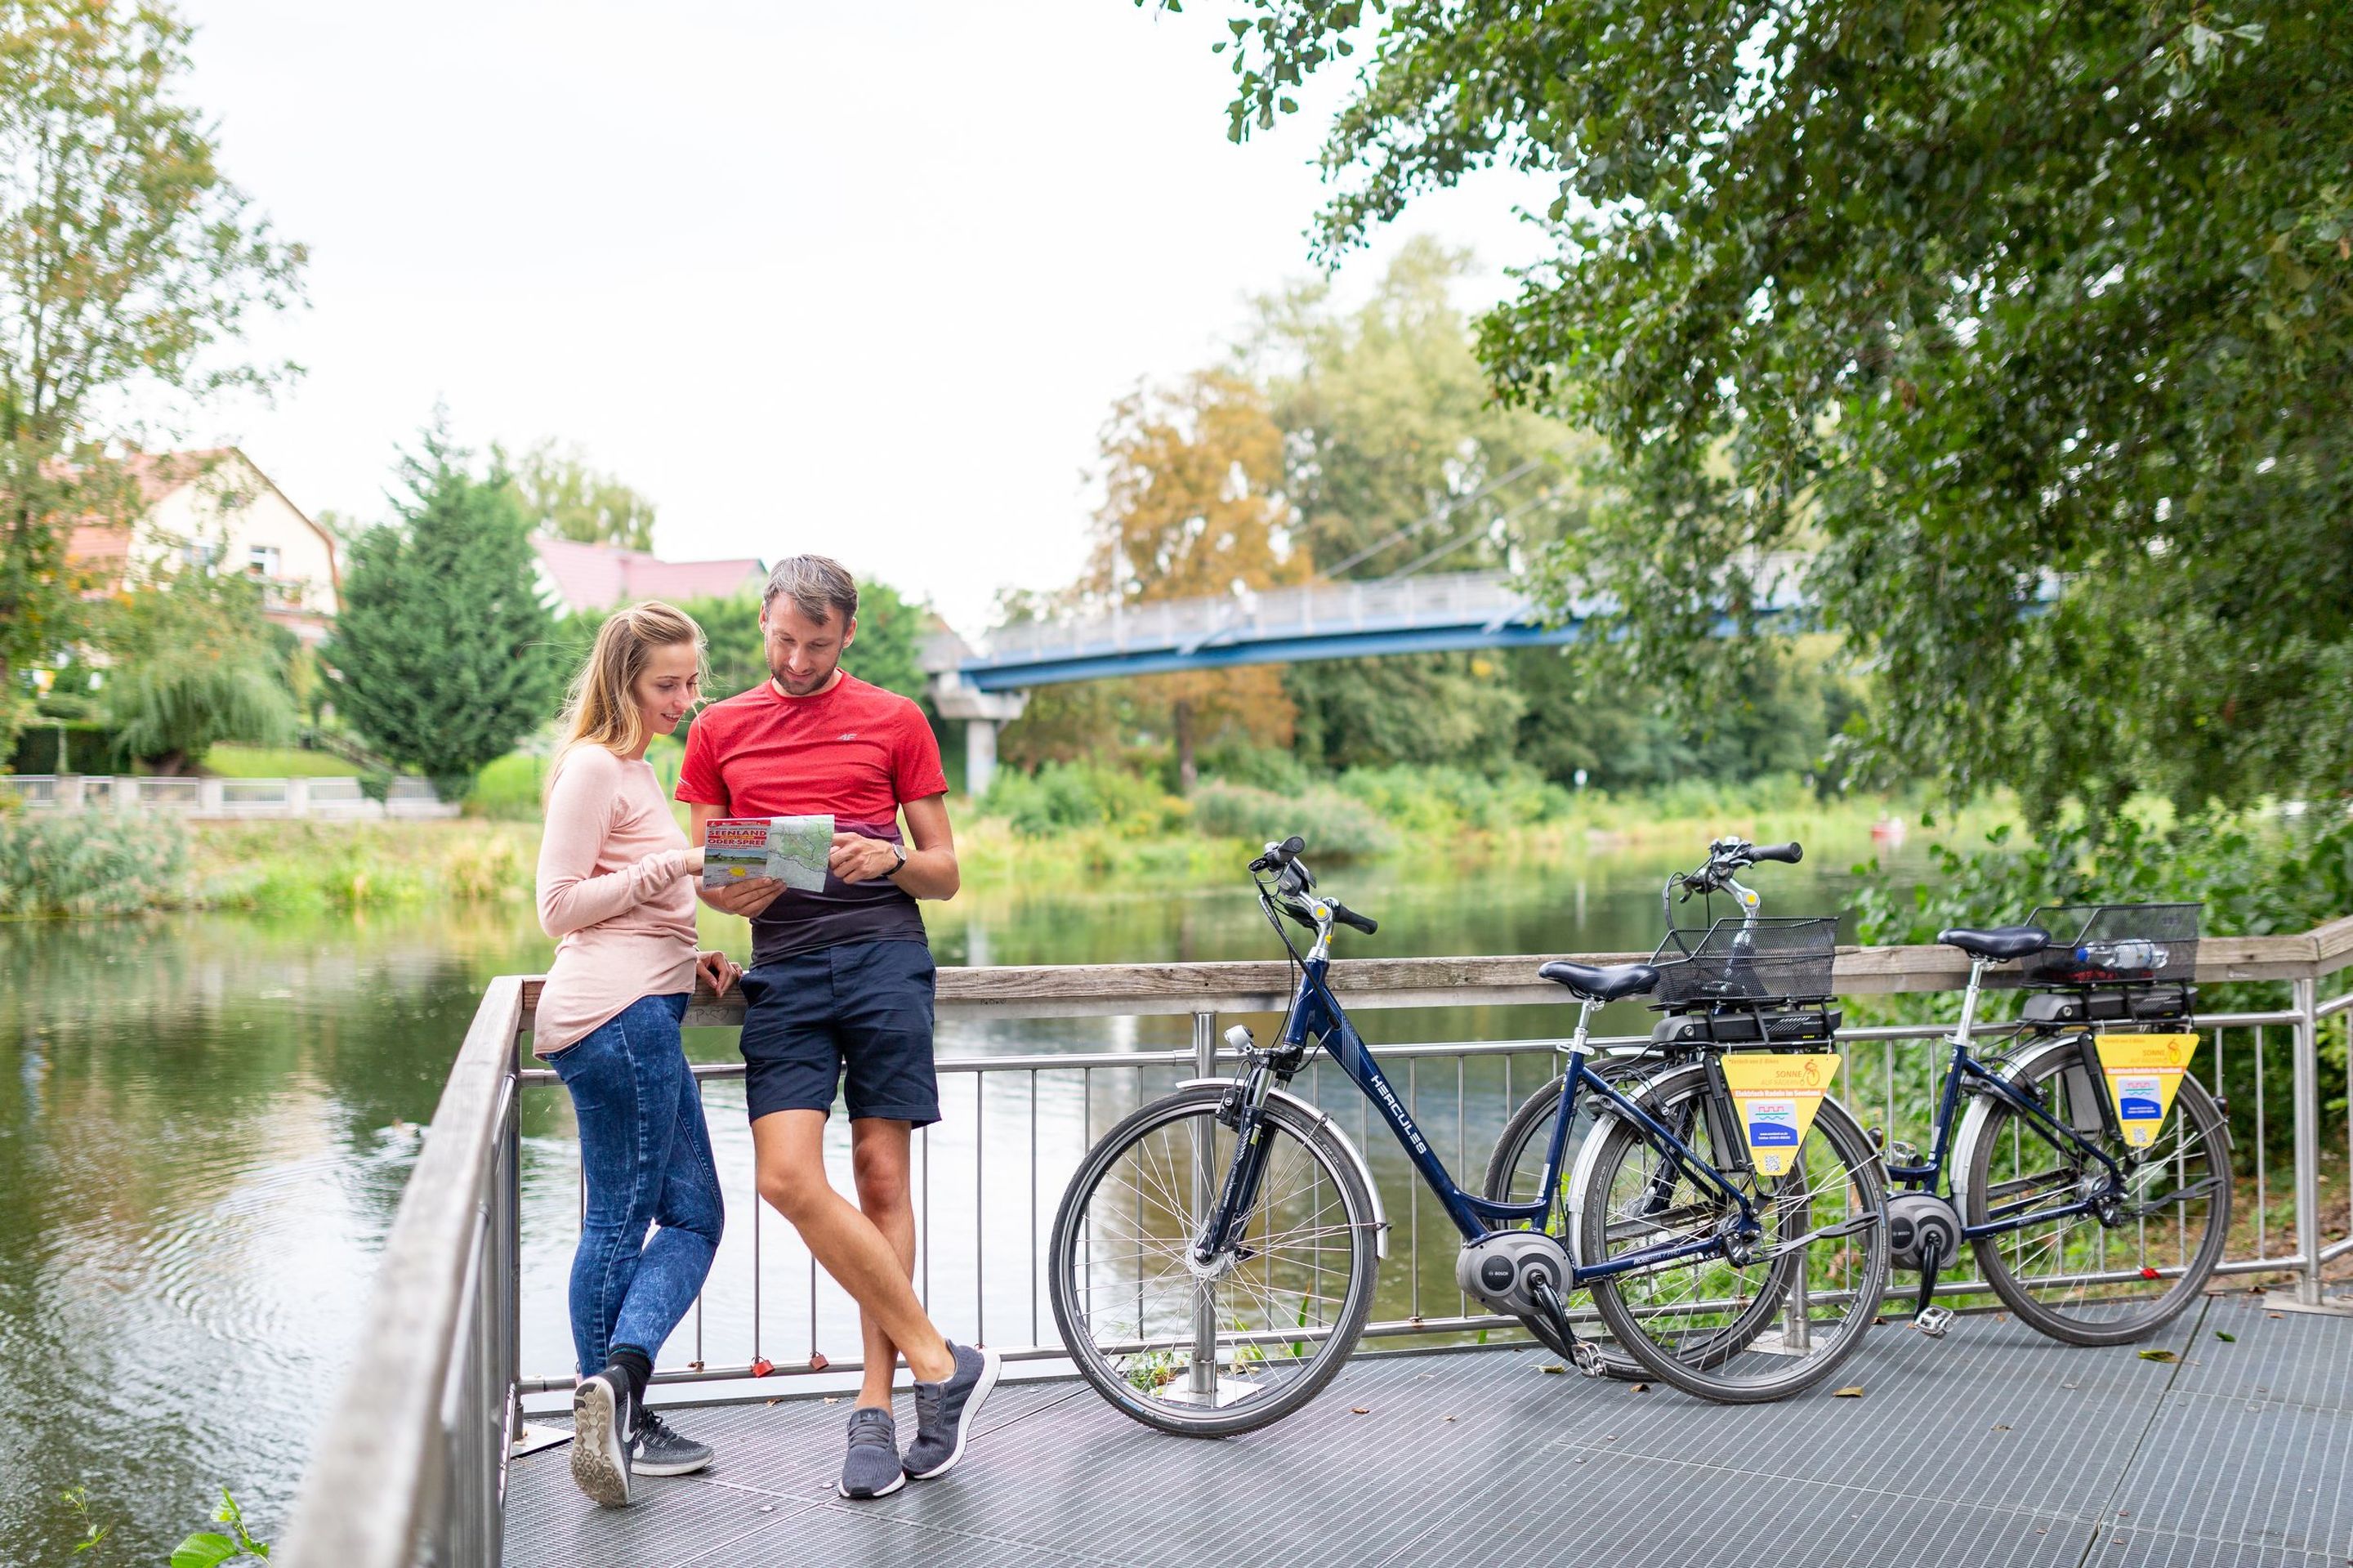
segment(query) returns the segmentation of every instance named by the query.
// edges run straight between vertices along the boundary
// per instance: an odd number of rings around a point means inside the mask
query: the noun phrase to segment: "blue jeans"
[[[587,1192],[586,1211],[570,1280],[570,1318],[582,1377],[603,1371],[614,1345],[634,1345],[653,1358],[691,1306],[711,1267],[723,1230],[723,1207],[698,1086],[684,1057],[680,1028],[689,997],[679,994],[644,996],[586,1037],[546,1058],[569,1092],[575,1108]]]

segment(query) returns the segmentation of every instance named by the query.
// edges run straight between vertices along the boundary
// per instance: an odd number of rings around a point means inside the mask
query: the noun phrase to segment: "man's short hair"
[[[839,610],[845,625],[855,617],[860,595],[853,577],[840,563],[826,556],[800,555],[784,558],[772,570],[763,595],[764,612],[781,596],[789,598],[795,609],[812,621],[824,623],[832,612]]]

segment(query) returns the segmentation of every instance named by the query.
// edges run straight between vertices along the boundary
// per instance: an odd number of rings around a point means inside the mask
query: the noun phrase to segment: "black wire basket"
[[[2050,946],[2027,959],[2024,978],[2029,985],[2074,987],[2189,980],[2195,978],[2201,905],[2194,903],[2143,903],[2044,906],[2034,911],[2029,921],[2050,934]]]
[[[1736,917],[1719,920],[1704,929],[1672,929],[1653,958],[1661,976],[1652,1001],[1669,1010],[1714,1004],[1777,1005],[1818,1002],[1831,998],[1839,918],[1835,916],[1758,918],[1753,925]]]

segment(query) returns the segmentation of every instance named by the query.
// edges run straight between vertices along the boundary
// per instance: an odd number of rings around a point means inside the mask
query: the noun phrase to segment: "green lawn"
[[[202,762],[203,769],[217,776],[235,779],[270,779],[298,777],[355,777],[360,770],[347,759],[330,752],[287,748],[269,748],[233,745],[216,745],[207,751]]]

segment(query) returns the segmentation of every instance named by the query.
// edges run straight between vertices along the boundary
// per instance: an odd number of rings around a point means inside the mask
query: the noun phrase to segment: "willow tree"
[[[266,385],[285,368],[245,364],[233,346],[252,314],[280,309],[298,299],[303,248],[280,243],[217,166],[215,132],[178,93],[188,71],[189,26],[164,6],[89,0],[0,0],[0,744],[21,717],[18,671],[72,640],[79,593],[66,551],[74,521],[91,515],[119,520],[136,508],[136,492],[104,443],[135,432],[126,420],[132,403],[180,404],[234,387]]]
[[[1261,0],[1234,5],[1232,134],[1242,139],[1295,108],[1296,84],[1350,58],[1355,78],[1322,154],[1335,192],[1315,233],[1335,255],[1432,189],[1498,163],[1556,179],[1556,255],[1482,323],[1481,356],[1503,394],[1591,426],[1617,449],[1620,492],[1554,562],[1558,577],[1612,590],[1621,607],[1613,647],[1698,703],[1734,686],[1755,643],[1707,635],[1723,621],[1764,627],[1773,553],[1801,551],[1819,612],[1879,666],[1873,745],[1883,763],[1968,790],[2007,782],[2040,811],[2157,787],[2189,806],[2353,787],[2353,32],[2341,7],[2273,0]]]

